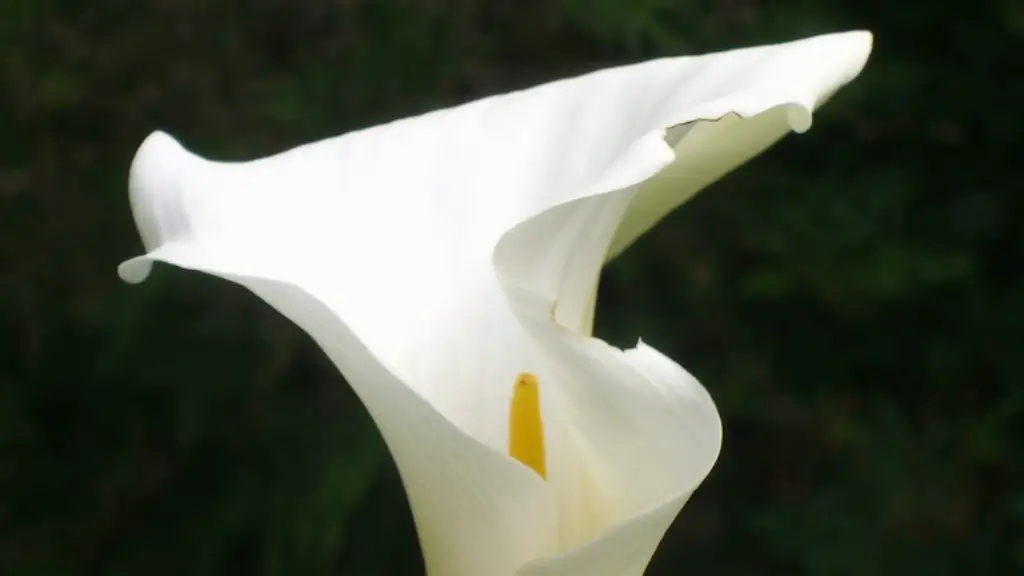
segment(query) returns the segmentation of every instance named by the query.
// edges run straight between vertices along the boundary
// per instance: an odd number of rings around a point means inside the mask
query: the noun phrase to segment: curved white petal
[[[559,419],[552,441],[578,457],[548,466],[558,505],[563,554],[529,564],[520,574],[586,573],[591,574],[640,574],[672,519],[713,466],[721,443],[721,425],[713,403],[700,385],[678,365],[644,345],[624,352],[587,337],[600,264],[680,203],[736,165],[765,148],[791,129],[808,129],[813,108],[859,71],[870,47],[870,36],[858,36],[854,44],[844,37],[841,50],[818,47],[838,60],[833,68],[817,54],[801,64],[818,66],[820,74],[805,86],[794,84],[790,99],[755,101],[738,88],[736,104],[722,117],[679,119],[667,132],[652,132],[637,141],[633,149],[645,151],[624,162],[632,179],[595,179],[594,189],[602,191],[559,205],[517,225],[502,237],[495,251],[494,262],[516,315],[548,360],[547,371],[557,386],[546,394]]]
[[[524,343],[492,328],[510,320],[490,267],[491,250],[504,230],[555,204],[601,191],[595,182],[631,181],[657,153],[637,148],[651,133],[703,119],[721,119],[731,114],[752,117],[772,107],[783,107],[798,130],[810,125],[807,111],[859,71],[871,43],[867,33],[849,33],[696,57],[670,58],[597,72],[325,140],[249,163],[214,163],[193,157],[165,134],[154,134],[141,146],[136,161],[140,175],[160,172],[180,194],[153,215],[148,207],[135,210],[149,248],[158,229],[164,238],[213,236],[258,256],[266,264],[299,273],[332,294],[331,308],[339,313],[382,362],[464,430],[496,449],[504,445],[504,423],[491,412],[503,410],[509,384],[530,358]],[[698,125],[678,144],[704,154],[719,150],[702,174],[687,172],[687,194],[744,160],[766,140],[778,138],[788,127],[782,123],[769,135],[742,129],[728,138],[705,136],[717,146],[700,145],[702,134],[715,130]],[[613,249],[625,244],[679,200],[678,182],[669,182],[663,190],[650,186],[630,209]]]
[[[609,257],[616,255],[674,208],[739,165],[754,157],[790,131],[803,132],[810,128],[813,110],[825,103],[839,88],[854,79],[861,71],[871,50],[872,36],[867,32],[850,32],[816,37],[776,47],[785,49],[757,54],[764,60],[757,62],[742,62],[760,48],[731,52],[735,59],[731,64],[746,71],[733,76],[719,68],[709,66],[702,70],[704,78],[694,79],[694,85],[710,84],[729,94],[705,112],[689,114],[683,121],[694,124],[675,124],[666,136],[677,158],[671,167],[645,186],[631,204],[609,250]]]
[[[695,379],[672,361],[643,344],[625,352],[564,327],[557,320],[563,302],[578,302],[590,275],[595,274],[619,222],[638,185],[608,193],[586,197],[552,209],[517,226],[505,235],[495,251],[495,264],[517,318],[536,343],[546,361],[541,382],[548,381],[544,399],[549,408],[550,438],[555,454],[574,454],[575,458],[551,458],[548,480],[556,494],[561,548],[570,550],[566,558],[554,563],[592,561],[590,554],[581,555],[574,549],[598,538],[634,540],[639,532],[654,536],[643,544],[648,550],[638,575],[669,524],[687,498],[710,471],[719,453],[722,426],[711,398]],[[607,554],[626,545],[621,544],[585,548]]]
[[[593,543],[608,539],[603,551],[653,548],[661,532],[713,464],[720,439],[716,412],[702,388],[679,367],[644,347],[624,353],[587,337],[600,264],[689,196],[792,129],[807,129],[812,109],[859,71],[871,46],[868,33],[849,33],[699,57],[666,59],[594,73],[322,141],[249,163],[217,163],[198,158],[165,134],[155,133],[143,143],[133,163],[130,186],[133,211],[149,255],[124,263],[119,272],[128,280],[142,280],[152,259],[211,273],[245,285],[312,335],[349,379],[381,429],[403,475],[431,574],[505,576],[537,557],[525,573],[547,574],[557,565],[573,573],[591,573]],[[551,459],[549,484],[505,456],[508,398],[516,374],[527,370],[540,374]],[[687,457],[653,464],[683,448]]]
[[[528,559],[555,553],[555,520],[551,497],[542,480],[530,471],[468,436],[437,412],[431,405],[387,370],[344,322],[322,303],[326,299],[266,270],[257,259],[219,250],[216,246],[185,240],[165,243],[146,256],[129,261],[122,268],[129,280],[140,281],[153,260],[215,275],[243,285],[301,327],[311,335],[349,381],[378,426],[396,462],[414,514],[429,574],[472,576],[482,574],[511,574]]]

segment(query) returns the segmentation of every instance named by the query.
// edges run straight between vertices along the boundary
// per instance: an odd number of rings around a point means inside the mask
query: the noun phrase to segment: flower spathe
[[[118,271],[126,281],[141,282],[155,260],[239,282],[300,326],[318,343],[364,402],[395,459],[410,500],[428,571],[432,576],[642,575],[662,535],[717,459],[722,431],[716,408],[703,387],[679,365],[641,342],[629,351],[615,348],[590,336],[600,267],[675,207],[789,132],[809,129],[812,110],[860,72],[871,49],[870,33],[852,32],[696,57],[670,58],[610,69],[346,134],[249,162],[216,163],[190,153],[165,133],[154,133],[139,147],[130,172],[130,202],[147,254],[123,263]]]

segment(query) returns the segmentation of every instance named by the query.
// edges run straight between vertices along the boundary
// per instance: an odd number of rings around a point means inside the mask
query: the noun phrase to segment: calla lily
[[[429,574],[441,576],[641,575],[669,525],[713,466],[721,444],[721,421],[707,391],[683,368],[644,343],[623,351],[590,336],[600,268],[676,206],[791,131],[808,130],[813,110],[859,73],[871,49],[870,33],[852,32],[696,57],[669,58],[609,69],[331,138],[250,162],[213,162],[194,155],[165,133],[155,132],[142,143],[130,170],[131,207],[147,252],[120,265],[119,274],[130,283],[144,280],[154,260],[211,274],[243,285],[300,326],[319,344],[361,398],[388,444],[407,490]]]

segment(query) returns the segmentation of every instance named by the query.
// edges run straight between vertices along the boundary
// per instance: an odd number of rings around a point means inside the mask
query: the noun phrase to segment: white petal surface
[[[637,559],[637,546],[644,545],[639,575],[673,517],[715,464],[721,442],[721,423],[711,398],[696,380],[671,360],[643,344],[625,352],[561,326],[556,320],[564,298],[585,293],[570,278],[592,274],[604,255],[621,216],[636,190],[636,185],[611,193],[583,198],[552,209],[520,225],[505,235],[496,250],[495,262],[516,315],[546,359],[545,379],[555,385],[546,389],[545,401],[552,407],[558,427],[549,434],[559,453],[575,453],[576,459],[553,459],[549,466],[549,481],[556,493],[560,524],[560,548],[571,551],[562,560],[549,559],[537,566],[595,561],[591,553],[584,554],[574,549],[597,538],[606,543],[585,548],[601,555],[600,566],[616,564],[605,556],[624,549],[634,550],[628,558]],[[550,239],[546,246],[536,240],[540,238]]]
[[[733,161],[748,159],[792,129],[808,129],[813,108],[860,71],[870,46],[870,37],[860,37],[860,48],[839,53],[839,65],[822,75],[834,79],[787,101],[764,101],[760,105],[734,106],[728,115],[649,134],[636,143],[637,159],[626,164],[637,170],[625,178],[617,177],[625,171],[613,169],[614,177],[598,176],[593,184],[594,193],[550,209],[518,225],[503,236],[495,252],[495,263],[517,317],[548,360],[547,372],[559,386],[546,397],[561,418],[553,442],[571,446],[560,450],[583,456],[552,465],[551,480],[559,508],[561,547],[568,552],[527,565],[520,574],[642,574],[666,528],[716,461],[721,441],[721,426],[715,407],[704,389],[678,365],[645,345],[624,352],[588,337],[599,265],[680,203],[733,167]]]
[[[551,497],[542,480],[533,473],[463,433],[385,368],[350,329],[322,304],[324,297],[306,292],[302,287],[276,278],[258,260],[219,251],[216,247],[184,242],[171,242],[128,264],[128,268],[144,268],[154,260],[215,275],[247,287],[310,334],[350,382],[378,426],[398,466],[413,511],[429,574],[464,576],[483,574],[511,574],[529,558],[555,553],[555,525]],[[143,279],[129,274],[130,281]]]
[[[650,134],[701,119],[717,119],[733,114],[751,117],[777,106],[801,129],[810,124],[807,111],[859,71],[870,45],[869,34],[849,33],[697,57],[670,58],[598,72],[329,139],[254,162],[231,164],[207,162],[191,156],[165,135],[156,134],[143,145],[136,160],[139,165],[162,164],[178,193],[177,201],[135,210],[149,248],[158,244],[152,237],[218,239],[289,270],[301,268],[305,277],[333,295],[329,304],[388,367],[460,427],[496,449],[504,446],[504,421],[492,415],[504,410],[509,385],[530,357],[523,343],[496,329],[509,319],[490,267],[491,250],[504,230],[555,204],[597,192],[596,178],[609,182],[647,171],[646,163],[662,160],[637,147]],[[674,181],[644,189],[629,212],[612,250],[619,249],[688,194],[727,171],[788,130],[785,122],[768,132],[739,123],[733,131],[697,126],[678,144],[703,164]]]
[[[644,346],[624,353],[588,337],[599,267],[668,211],[793,128],[807,129],[812,109],[860,71],[871,45],[868,33],[850,33],[693,58],[672,58],[598,72],[322,141],[249,163],[215,163],[192,155],[163,133],[153,134],[138,151],[131,173],[132,208],[149,255],[121,265],[122,277],[141,281],[153,259],[214,274],[245,285],[312,335],[352,383],[382,431],[404,478],[431,573],[444,576],[510,575],[533,558],[549,557],[525,568],[523,574],[602,574],[594,558],[624,574],[640,573],[664,528],[713,464],[721,438],[716,412],[703,389],[679,367]],[[540,374],[551,459],[549,484],[505,456],[508,398],[516,374],[527,370]]]

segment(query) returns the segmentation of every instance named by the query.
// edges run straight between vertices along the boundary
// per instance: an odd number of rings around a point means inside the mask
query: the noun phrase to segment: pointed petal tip
[[[185,235],[188,230],[188,221],[182,201],[182,180],[186,175],[186,162],[192,155],[166,132],[154,131],[142,143],[133,158],[129,172],[129,197],[133,216],[146,250],[151,251],[168,241]]]
[[[175,138],[166,132],[158,129],[153,131],[145,138],[140,146],[139,150],[141,150],[159,146],[174,146],[180,148],[181,146]]]
[[[839,52],[844,52],[853,55],[858,55],[865,58],[871,51],[873,44],[873,34],[870,30],[852,30],[822,34],[805,39],[812,42],[823,42],[828,43],[833,50]]]
[[[856,30],[829,35],[831,53],[835,56],[837,66],[845,73],[840,79],[841,84],[848,83],[858,76],[863,69],[872,51],[874,38],[872,32],[865,30]]]
[[[140,145],[133,158],[129,173],[130,186],[133,188],[151,178],[153,173],[165,173],[173,169],[173,164],[176,158],[180,158],[185,150],[177,140],[165,132],[157,130],[149,134]]]
[[[873,43],[873,33],[868,30],[854,30],[846,33],[851,38],[851,42],[859,43],[859,45],[863,50],[868,52],[871,50]]]
[[[804,102],[787,105],[785,109],[787,122],[795,133],[804,133],[812,127],[814,110],[819,107],[843,86],[853,81],[862,71],[872,50],[873,44],[873,33],[864,29],[823,35],[807,39],[812,42],[820,42],[824,44],[820,49],[828,65],[828,69],[823,70],[826,79],[818,94]]]
[[[857,76],[864,67],[873,48],[874,37],[872,32],[865,30],[856,30],[844,34],[847,41],[847,49],[851,57],[851,71],[850,80]]]
[[[188,234],[188,221],[182,202],[182,178],[186,168],[185,163],[191,155],[177,140],[165,132],[158,130],[149,134],[140,145],[131,162],[128,181],[130,206],[135,223],[146,251],[151,253],[170,241]],[[134,284],[144,281],[151,271],[153,258],[148,255],[130,259],[118,265],[118,275],[126,282]]]

